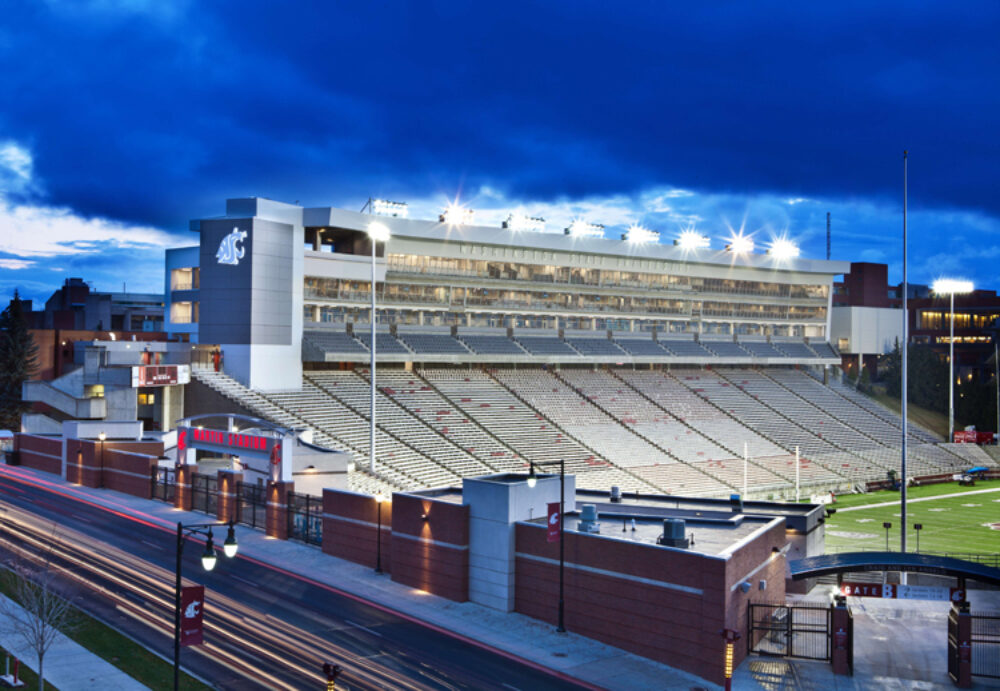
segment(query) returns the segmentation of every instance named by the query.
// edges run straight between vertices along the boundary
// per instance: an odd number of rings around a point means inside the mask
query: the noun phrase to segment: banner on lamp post
[[[562,517],[560,508],[560,502],[553,502],[548,504],[548,525],[547,542],[558,542],[560,538]]]
[[[203,643],[203,622],[204,586],[188,586],[181,589],[181,613],[180,646],[200,645]]]

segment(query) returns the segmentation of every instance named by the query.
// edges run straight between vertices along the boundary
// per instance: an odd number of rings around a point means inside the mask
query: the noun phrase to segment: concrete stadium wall
[[[393,498],[391,545],[392,580],[459,602],[467,601],[469,593],[469,506],[431,499],[426,497],[396,493]]]

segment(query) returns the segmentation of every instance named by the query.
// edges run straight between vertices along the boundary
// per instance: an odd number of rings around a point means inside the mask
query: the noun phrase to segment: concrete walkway
[[[147,688],[108,662],[63,635],[59,635],[46,653],[44,660],[44,675],[46,681],[62,691],[110,690],[121,691],[141,691]],[[12,631],[9,625],[0,621],[0,645],[21,662],[22,668],[26,666],[37,672],[37,654],[26,645],[22,637]],[[26,622],[27,615],[18,605],[0,594],[0,610]],[[13,659],[10,667],[13,674]]]

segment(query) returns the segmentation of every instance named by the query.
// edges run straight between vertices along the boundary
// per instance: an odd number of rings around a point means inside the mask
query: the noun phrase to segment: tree
[[[44,657],[58,637],[75,627],[75,611],[70,601],[60,596],[54,589],[54,579],[47,562],[35,569],[22,563],[14,563],[5,574],[13,600],[0,600],[0,615],[3,619],[1,626],[22,640],[37,656],[38,666],[39,691],[44,691]]]
[[[29,331],[24,312],[24,305],[16,290],[13,298],[0,315],[0,429],[20,430],[21,415],[30,409],[30,405],[22,399],[22,385],[36,371],[38,347]]]
[[[908,402],[931,410],[947,412],[949,370],[948,364],[927,345],[911,344],[908,349]],[[883,357],[883,380],[886,385],[886,393],[893,397],[901,397],[901,384],[902,360],[901,346],[897,340],[892,351]]]

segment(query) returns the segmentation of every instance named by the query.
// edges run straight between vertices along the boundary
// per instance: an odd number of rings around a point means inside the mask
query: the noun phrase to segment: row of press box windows
[[[769,297],[802,298],[828,298],[829,286],[820,284],[794,285],[784,283],[675,275],[655,270],[648,272],[558,266],[393,254],[389,253],[386,270],[403,274],[414,274],[448,276],[572,285],[653,289],[673,289]]]
[[[481,328],[515,328],[553,330],[557,329],[629,332],[657,332],[667,334],[683,334],[761,336],[823,338],[826,325],[740,323],[713,321],[671,320],[535,315],[518,315],[468,312],[464,313],[389,309],[379,308],[377,318],[378,325]],[[340,324],[349,323],[370,325],[368,308],[306,305],[303,314],[305,324]]]
[[[507,289],[473,288],[388,283],[379,286],[377,300],[381,303],[417,303],[430,306],[469,307],[486,307],[531,310],[570,310],[689,316],[700,313],[705,316],[780,320],[826,320],[826,305],[757,304],[742,302],[709,301],[694,299],[653,298],[633,296],[614,296],[561,292],[537,292]],[[304,292],[306,298],[365,303],[370,301],[370,282],[306,277]]]

